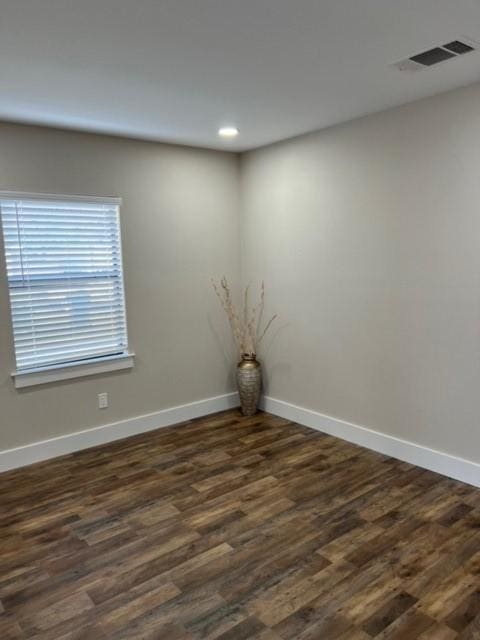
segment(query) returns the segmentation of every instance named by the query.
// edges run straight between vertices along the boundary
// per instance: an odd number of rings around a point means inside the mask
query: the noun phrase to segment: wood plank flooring
[[[480,490],[369,451],[264,413],[246,419],[235,410],[0,475],[0,640],[370,640],[480,640]]]

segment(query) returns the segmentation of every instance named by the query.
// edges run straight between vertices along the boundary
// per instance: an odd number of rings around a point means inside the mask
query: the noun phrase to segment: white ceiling
[[[480,52],[472,53],[418,73],[402,73],[390,67],[391,63],[465,35],[480,42],[480,0],[0,0],[0,118],[217,148],[245,150],[480,80]],[[221,141],[215,133],[220,125],[235,124],[242,132],[234,142]]]

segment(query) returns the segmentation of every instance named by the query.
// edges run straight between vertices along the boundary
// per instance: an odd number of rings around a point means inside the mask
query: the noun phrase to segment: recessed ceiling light
[[[227,127],[222,127],[218,130],[218,134],[222,137],[227,138],[232,138],[236,137],[239,133],[239,132],[238,128],[231,126],[225,126]]]

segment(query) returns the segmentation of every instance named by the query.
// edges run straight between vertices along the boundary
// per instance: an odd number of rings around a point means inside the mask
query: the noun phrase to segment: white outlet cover
[[[99,409],[103,409],[108,408],[108,394],[106,393],[102,393],[98,394],[98,407]]]

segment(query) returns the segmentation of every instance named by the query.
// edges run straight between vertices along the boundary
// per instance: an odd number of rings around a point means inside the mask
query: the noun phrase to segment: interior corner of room
[[[264,344],[265,404],[284,416],[299,408],[298,419],[320,428],[330,427],[354,441],[475,483],[478,479],[475,388],[480,374],[475,347],[477,335],[477,183],[479,85],[475,85],[239,155],[11,123],[0,124],[2,188],[47,193],[114,195],[122,198],[121,227],[129,339],[136,356],[133,368],[42,385],[16,390],[10,375],[15,369],[5,278],[1,290],[2,410],[1,457],[3,469],[14,463],[8,451],[19,448],[15,460],[40,460],[49,449],[41,443],[59,438],[59,451],[66,452],[76,442],[65,437],[90,430],[93,444],[98,442],[100,426],[131,423],[135,434],[141,417],[219,397],[215,408],[226,408],[235,389],[231,365],[234,352],[210,283],[211,274],[228,274],[235,285],[266,280],[269,306],[281,319]],[[109,392],[108,410],[98,411],[97,394]],[[100,431],[104,439],[114,436],[115,428]],[[346,434],[341,424],[355,425]]]
[[[314,640],[473,640],[480,635],[480,402],[480,7],[470,0],[396,0],[195,2],[4,0],[0,12],[0,640]]]

